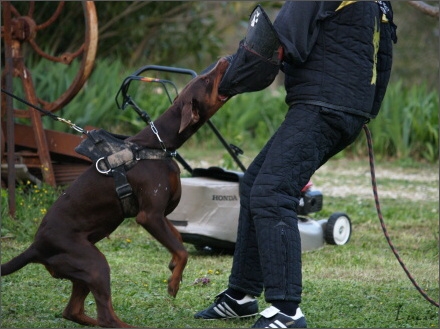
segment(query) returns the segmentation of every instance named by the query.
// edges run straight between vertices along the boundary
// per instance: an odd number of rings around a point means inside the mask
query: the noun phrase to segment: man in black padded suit
[[[280,68],[285,74],[286,103],[289,107],[285,119],[246,171],[240,185],[240,210],[237,239],[228,288],[217,296],[213,304],[196,314],[196,318],[215,319],[247,317],[258,314],[257,297],[264,291],[265,300],[272,305],[262,312],[254,327],[288,327],[299,328],[307,326],[305,317],[299,307],[302,293],[301,248],[296,209],[298,205],[301,190],[309,181],[314,172],[328,160],[354,141],[366,123],[377,116],[389,79],[392,60],[392,41],[397,42],[396,27],[392,20],[392,10],[389,2],[375,1],[289,1],[282,6],[272,26],[261,7],[257,6],[250,18],[247,37],[240,43],[237,53],[230,57],[230,66],[219,88],[220,93],[231,97],[240,93],[264,89],[272,82]],[[263,27],[258,31],[259,24],[269,24],[269,28]]]

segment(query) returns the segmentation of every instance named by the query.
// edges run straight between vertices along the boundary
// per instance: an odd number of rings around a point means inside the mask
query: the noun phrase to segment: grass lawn
[[[413,286],[388,246],[377,217],[370,182],[368,162],[364,160],[332,160],[314,175],[313,184],[324,194],[324,207],[319,213],[310,214],[315,219],[327,218],[332,212],[343,211],[350,216],[354,228],[350,241],[344,246],[326,245],[320,249],[303,253],[303,300],[301,306],[310,328],[439,328],[438,308],[427,302]],[[193,314],[209,305],[216,294],[226,288],[233,256],[226,254],[213,254],[196,250],[192,245],[186,244],[190,257],[178,295],[175,300],[167,295],[167,287],[169,252],[131,219],[127,219],[110,237],[97,244],[109,261],[112,271],[112,294],[115,311],[122,320],[134,326],[160,328],[190,328],[251,327],[256,318],[241,320],[195,320]],[[439,297],[439,186],[438,165],[404,165],[382,162],[377,164],[377,180],[383,215],[391,239],[411,274],[424,291],[438,303]],[[1,328],[42,328],[83,327],[62,318],[61,314],[69,298],[71,286],[69,281],[52,279],[43,266],[32,264],[9,276],[1,278]],[[2,263],[8,260],[27,247],[30,241],[20,242],[12,237],[1,239]],[[86,301],[87,312],[92,316],[96,315],[94,300],[90,295]],[[267,305],[261,296],[259,300],[261,311]],[[206,285],[199,282],[201,278],[208,278]]]

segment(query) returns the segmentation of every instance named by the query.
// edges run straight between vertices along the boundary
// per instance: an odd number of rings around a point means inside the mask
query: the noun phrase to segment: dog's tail
[[[19,270],[28,264],[35,261],[37,255],[36,251],[33,247],[32,245],[22,253],[11,260],[4,264],[1,264],[1,270],[0,275],[3,276],[8,275],[15,272]]]

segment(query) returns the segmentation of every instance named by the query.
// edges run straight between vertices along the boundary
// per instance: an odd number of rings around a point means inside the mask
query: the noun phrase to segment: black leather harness
[[[75,149],[76,152],[89,158],[94,162],[97,171],[104,175],[114,177],[115,189],[122,206],[125,217],[131,217],[137,215],[138,207],[137,199],[133,193],[132,188],[127,179],[126,172],[135,166],[138,161],[147,159],[156,160],[168,158],[176,156],[176,152],[171,152],[160,149],[152,149],[141,146],[126,140],[126,136],[114,134],[104,130],[100,129],[90,131],[86,133],[88,138],[81,142]]]

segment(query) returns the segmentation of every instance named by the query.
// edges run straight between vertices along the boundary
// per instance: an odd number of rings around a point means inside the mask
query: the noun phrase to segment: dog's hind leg
[[[132,327],[118,318],[113,308],[111,299],[110,278],[110,267],[104,255],[91,243],[76,240],[76,243],[65,241],[64,247],[69,251],[51,258],[47,265],[53,272],[55,277],[68,279],[73,282],[73,286],[71,298],[63,314],[68,319],[83,324],[108,328],[121,328]],[[84,314],[84,300],[90,290],[95,299],[97,311],[97,320],[92,319]]]
[[[179,286],[182,279],[182,275],[188,259],[188,253],[181,241],[176,236],[174,232],[167,223],[168,221],[162,214],[152,213],[147,214],[143,211],[140,211],[135,220],[141,225],[157,240],[171,252],[173,267],[172,274],[168,280],[168,293],[175,298],[179,289]]]
[[[72,292],[71,297],[68,304],[63,313],[63,317],[68,320],[84,325],[98,326],[98,321],[90,317],[85,314],[84,305],[85,298],[86,298],[90,291],[88,287],[85,283],[77,281],[72,281]]]
[[[110,276],[110,267],[104,255],[94,246],[94,253],[88,255],[86,265],[88,269],[87,277],[85,281],[86,282],[96,301],[97,311],[98,325],[102,327],[111,328],[125,328],[132,327],[118,318],[113,308],[111,299]]]

